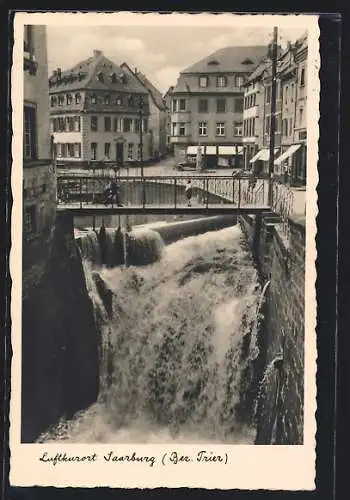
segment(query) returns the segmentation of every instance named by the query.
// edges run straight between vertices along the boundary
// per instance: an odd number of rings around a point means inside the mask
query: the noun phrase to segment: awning
[[[219,146],[219,155],[235,155],[236,153],[236,147],[234,146]]]
[[[253,163],[258,160],[264,161],[268,161],[269,159],[270,154],[269,153],[269,149],[262,149],[257,153],[256,153],[250,161],[250,163]],[[275,154],[278,152],[278,148],[275,148],[274,152]]]
[[[206,155],[215,155],[217,154],[217,150],[216,146],[206,146]]]
[[[188,146],[187,150],[187,154],[190,155],[197,155],[198,149],[200,147],[203,154],[204,152],[204,146],[200,146],[196,145],[198,146]]]
[[[290,146],[287,150],[274,161],[274,165],[278,166],[280,165],[297,151],[301,146],[301,144],[297,144]]]

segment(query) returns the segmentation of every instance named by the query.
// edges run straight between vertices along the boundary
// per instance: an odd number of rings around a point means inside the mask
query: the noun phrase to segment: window
[[[67,105],[71,105],[72,103],[72,96],[71,94],[67,94],[66,97],[66,103]]]
[[[79,132],[80,130],[80,118],[81,117],[77,116],[75,117],[74,118],[74,131]]]
[[[244,123],[235,121],[233,125],[233,135],[236,136],[242,136],[243,134],[243,124]]]
[[[275,121],[276,127],[276,133],[279,134],[281,133],[281,116],[279,113],[276,117]]]
[[[63,106],[64,104],[64,97],[63,95],[59,95],[58,98],[58,106]]]
[[[120,118],[114,118],[114,128],[113,126],[114,132],[121,132],[122,130],[122,119]]]
[[[105,143],[104,146],[104,155],[105,159],[109,160],[110,158],[110,143]]]
[[[238,113],[242,113],[243,111],[243,98],[235,98],[234,101],[234,112]]]
[[[303,112],[304,112],[303,108],[300,108],[299,111],[299,124],[300,126],[303,125]]]
[[[110,103],[110,98],[109,94],[106,94],[104,97],[104,103],[105,105],[109,105]]]
[[[175,136],[176,134],[176,125],[177,125],[176,123],[172,123],[172,136]]]
[[[200,76],[199,79],[199,87],[203,88],[208,87],[208,77],[206,76]]]
[[[173,99],[172,102],[172,112],[176,112],[177,110],[177,99]]]
[[[199,122],[199,126],[198,130],[199,136],[207,136],[207,122]]]
[[[216,125],[216,136],[224,136],[225,134],[225,123],[223,122],[217,122]]]
[[[139,119],[135,119],[134,124],[134,132],[139,133],[140,131],[140,121]]]
[[[24,52],[31,53],[32,51],[32,26],[26,25],[24,27]]]
[[[224,113],[226,110],[226,99],[217,99],[216,102],[216,109],[217,113]]]
[[[104,128],[105,132],[110,132],[111,130],[111,117],[107,116],[105,117],[104,118]]]
[[[186,99],[179,99],[179,110],[181,111],[185,111],[186,109]]]
[[[129,118],[124,118],[124,126],[123,128],[124,132],[131,132],[132,122],[133,121]]]
[[[74,157],[74,143],[67,143],[66,148],[66,156],[69,157]]]
[[[24,106],[24,138],[24,146],[23,151],[24,159],[36,159],[37,155],[37,151],[36,122],[36,108],[33,106]]]
[[[284,103],[286,104],[288,103],[289,93],[289,88],[290,87],[286,86],[285,91],[285,98]]]
[[[65,129],[65,124],[64,119],[63,117],[59,117],[58,120],[58,126],[59,132],[63,132]]]
[[[56,156],[58,157],[62,157],[62,145],[59,143],[57,143],[55,144],[56,148]]]
[[[57,98],[56,96],[52,96],[51,95],[50,100],[51,107],[55,106],[57,102]]]
[[[291,102],[294,102],[294,90],[295,88],[293,83],[291,86]]]
[[[288,121],[287,119],[283,119],[282,122],[282,132],[283,136],[287,136],[288,134]]]
[[[91,143],[90,146],[90,150],[91,160],[96,160],[97,158],[97,143]]]
[[[97,131],[98,129],[98,117],[96,116],[91,116],[91,131]]]
[[[79,158],[81,157],[81,144],[79,143],[75,143],[74,146],[74,157]]]
[[[235,78],[235,87],[241,88],[244,83],[244,77],[241,75],[237,75]]]
[[[94,95],[93,93],[90,97],[90,103],[92,104],[96,104],[97,100],[95,93]]]
[[[179,123],[179,135],[181,136],[185,136],[185,123]]]
[[[80,104],[81,102],[81,95],[80,93],[76,93],[75,96],[75,102],[76,104]]]
[[[127,159],[130,161],[132,161],[134,157],[134,144],[132,143],[128,143],[128,148]]]
[[[198,104],[198,112],[201,113],[207,113],[208,111],[208,100],[206,99],[199,99]]]
[[[148,119],[143,119],[142,122],[143,132],[147,133],[148,131]]]
[[[51,133],[54,132],[54,119],[51,119],[50,122],[50,131]]]
[[[271,86],[270,86],[266,88],[266,103],[270,103],[271,101]]]
[[[36,207],[37,206],[33,205],[25,208],[24,219],[24,226],[23,228],[26,235],[33,234],[36,230]]]
[[[122,107],[122,100],[121,96],[116,96],[115,101],[116,106],[120,107],[121,105]]]
[[[69,132],[72,131],[73,131],[74,125],[74,121],[73,117],[66,117],[65,120],[65,131]]]
[[[289,136],[293,135],[292,134],[293,128],[293,121],[291,117],[289,120]]]
[[[216,81],[217,87],[226,87],[227,85],[227,80],[226,76],[218,76],[217,79],[217,83]]]
[[[305,84],[305,68],[301,68],[300,75],[300,86],[304,86]]]
[[[265,133],[267,136],[270,132],[270,116],[267,116],[265,119]]]
[[[139,143],[137,146],[137,159],[140,160],[141,158],[141,148]]]

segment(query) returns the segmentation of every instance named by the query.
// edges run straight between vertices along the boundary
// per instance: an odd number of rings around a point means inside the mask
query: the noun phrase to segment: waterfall
[[[83,260],[87,287],[94,306],[96,319],[101,329],[101,392],[98,402],[69,421],[61,423],[52,430],[41,437],[41,441],[96,442],[129,442],[244,443],[253,444],[256,432],[249,419],[245,422],[240,418],[237,409],[241,403],[241,397],[251,382],[245,375],[256,354],[255,342],[245,345],[245,339],[250,338],[261,299],[258,277],[249,252],[244,246],[240,229],[236,226],[187,238],[164,247],[159,235],[149,230],[132,232],[130,259],[135,259],[140,267],[93,269],[89,261]]]

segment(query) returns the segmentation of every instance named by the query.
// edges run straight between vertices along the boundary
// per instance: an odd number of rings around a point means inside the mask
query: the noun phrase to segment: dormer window
[[[112,73],[110,76],[111,82],[115,84],[116,82],[117,84],[117,77],[116,73]]]
[[[207,63],[209,67],[210,66],[218,66],[219,64],[220,63],[216,60],[211,60]]]
[[[254,64],[252,60],[248,58],[247,58],[243,60],[241,64],[244,65],[250,65]]]
[[[122,98],[120,96],[116,96],[115,102],[116,106],[121,106],[122,104]]]
[[[104,76],[102,71],[101,71],[97,73],[97,79],[101,82],[105,81],[104,80]]]
[[[110,103],[110,98],[109,94],[106,94],[104,97],[104,103],[105,105],[109,105]]]
[[[199,87],[202,88],[208,87],[208,76],[200,76],[199,79]]]
[[[90,97],[90,103],[92,104],[96,104],[97,100],[95,93],[94,95],[93,93]]]
[[[227,85],[227,77],[225,76],[217,76],[217,87],[226,87]]]
[[[125,74],[123,73],[122,72],[119,76],[119,78],[121,82],[121,83],[126,84],[127,82],[127,78]]]
[[[133,107],[134,105],[134,97],[131,95],[129,95],[128,98],[128,106]]]

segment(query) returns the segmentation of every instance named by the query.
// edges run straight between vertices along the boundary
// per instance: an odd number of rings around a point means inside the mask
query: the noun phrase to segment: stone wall
[[[305,224],[301,221],[289,220],[289,232],[273,214],[269,214],[265,217],[241,217],[241,225],[254,254],[263,284],[270,281],[266,295],[264,324],[259,334],[260,358],[261,373],[259,377],[262,382],[259,391],[257,414],[257,444],[303,444],[304,378],[304,342],[305,258]]]
[[[87,292],[81,259],[74,239],[71,219],[60,216],[57,220],[52,239],[48,245],[47,252],[40,258],[41,268],[40,275],[28,272],[24,275],[25,280],[22,292],[22,442],[33,442],[45,430],[63,416],[70,418],[75,412],[88,406],[96,400],[99,387],[99,359],[98,354],[99,334],[94,317],[93,307]]]

